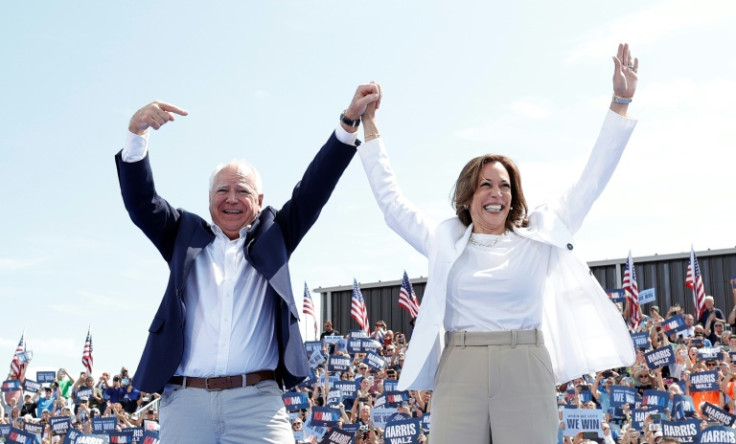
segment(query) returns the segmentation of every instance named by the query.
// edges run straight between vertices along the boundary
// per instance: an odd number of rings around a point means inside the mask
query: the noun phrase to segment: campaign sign
[[[335,382],[332,386],[334,388],[340,390],[341,393],[344,399],[355,399],[357,392],[359,388],[359,383],[356,381],[341,381],[343,380]]]
[[[43,433],[44,429],[44,425],[40,423],[33,422],[29,422],[24,420],[22,424],[23,424],[23,430],[27,432],[40,437]]]
[[[425,413],[421,418],[422,423],[422,427],[425,432],[429,432],[430,431],[431,421],[431,414],[429,413]]]
[[[54,381],[56,377],[56,373],[53,371],[37,371],[36,374],[36,380],[40,383],[48,382],[52,382]]]
[[[6,443],[25,444],[33,444],[41,440],[37,440],[36,436],[23,430],[12,427],[11,428],[6,438]]]
[[[649,334],[645,332],[640,333],[635,333],[631,334],[632,341],[635,349],[650,349],[649,338]]]
[[[349,339],[362,338],[369,338],[369,337],[368,333],[363,330],[357,329],[351,329],[349,332],[348,337]]]
[[[334,356],[330,356],[328,366],[328,370],[332,372],[340,372],[349,371],[352,361],[349,357],[332,355]]]
[[[335,428],[328,432],[320,442],[320,444],[354,444],[356,439],[355,434],[341,429]]]
[[[316,351],[321,351],[323,347],[323,345],[322,341],[306,341],[304,344],[306,352],[308,357],[311,357],[312,353]]]
[[[10,380],[7,380],[3,381],[2,385],[2,389],[1,389],[3,393],[8,392],[16,391],[20,390],[21,386],[21,384],[20,380],[14,379]]]
[[[314,368],[326,361],[326,357],[323,355],[321,351],[317,350],[316,350],[310,355],[309,360],[310,367]]]
[[[49,423],[53,433],[56,435],[66,434],[71,426],[71,417],[49,417]]]
[[[11,427],[11,425],[9,424],[0,424],[0,438],[5,438],[9,435]]]
[[[37,393],[41,388],[41,384],[35,381],[28,379],[26,379],[23,383],[23,390],[26,392]]]
[[[133,439],[132,443],[138,443],[142,440],[145,430],[141,427],[128,427],[126,428],[122,428],[123,433],[124,432],[128,432],[132,435]]]
[[[398,380],[391,380],[387,379],[383,381],[384,392],[385,391],[396,391],[398,384]]]
[[[349,338],[347,345],[347,349],[350,354],[361,353],[366,353],[371,352],[375,353],[383,347],[378,341],[368,338]]]
[[[343,339],[342,336],[332,335],[328,336],[325,336],[323,339],[326,344],[335,344],[339,342],[341,338],[342,339]]]
[[[718,371],[714,370],[712,371],[708,371],[692,373],[690,377],[690,391],[692,392],[719,391],[719,384]]]
[[[326,403],[327,406],[337,406],[341,403],[343,399],[341,391],[338,389],[333,389],[329,391]]]
[[[79,402],[84,399],[90,400],[89,399],[93,397],[94,392],[94,388],[92,388],[86,387],[88,388],[83,388],[76,391],[74,395],[77,402]]]
[[[640,305],[648,303],[654,302],[656,298],[656,292],[654,288],[647,289],[641,290],[638,292],[638,301]]]
[[[133,431],[112,431],[108,432],[109,442],[112,444],[133,444],[134,442]]]
[[[699,443],[700,427],[700,420],[694,419],[689,420],[675,421],[669,421],[663,420],[661,424],[663,436],[677,438],[680,443]]]
[[[710,420],[719,422],[726,426],[731,427],[736,419],[736,415],[731,414],[727,412],[712,404],[706,402],[701,405],[701,413]]]
[[[144,433],[140,442],[142,444],[159,444],[160,442],[159,436],[159,432],[157,431],[146,430]]]
[[[375,427],[381,428],[385,428],[385,426],[390,417],[397,412],[397,408],[383,407],[374,407],[371,412],[371,419]]]
[[[647,366],[651,369],[660,368],[669,365],[675,364],[675,360],[674,351],[671,345],[665,347],[649,351],[644,354],[646,361]]]
[[[327,427],[322,426],[318,426],[314,424],[312,418],[310,417],[307,422],[304,423],[302,429],[304,433],[306,439],[305,440],[309,442],[309,437],[314,437],[319,440],[325,435],[327,431]]]
[[[632,387],[617,385],[612,385],[611,390],[610,405],[614,407],[619,407],[624,404],[628,404],[632,406],[636,403],[637,390]]]
[[[575,436],[578,432],[591,431],[598,432],[598,436],[602,438],[603,434],[601,424],[603,417],[603,412],[599,409],[577,409],[563,408],[563,421],[564,425],[563,436]]]
[[[339,337],[339,339],[334,345],[334,349],[336,353],[343,353],[347,351],[347,339],[343,337]]]
[[[363,362],[371,368],[376,371],[382,370],[387,364],[383,357],[373,352],[368,352]]]
[[[421,431],[420,419],[407,419],[409,420],[391,421],[388,422],[384,430],[384,439],[386,444],[417,444]]]
[[[301,409],[309,409],[308,394],[305,392],[290,392],[283,393],[282,398],[285,406],[288,411],[297,411]]]
[[[736,429],[720,425],[718,426],[710,426],[701,432],[700,437],[699,444],[727,444],[736,443]]]
[[[341,428],[339,428],[345,432],[352,434],[356,434],[359,430],[360,428],[360,424],[358,423],[353,423],[349,424],[343,424]]]
[[[698,359],[705,361],[711,361],[720,360],[721,356],[722,350],[720,346],[716,347],[703,347],[698,350]]]
[[[704,344],[703,338],[691,338],[688,344],[689,347],[702,347]]]
[[[397,407],[409,399],[409,393],[406,391],[395,391],[387,392],[385,390],[382,396],[386,398],[385,405],[392,407]]]
[[[605,289],[606,292],[610,298],[612,302],[617,303],[622,303],[622,305],[625,301],[625,290],[623,289]]]
[[[311,420],[312,424],[319,427],[335,427],[340,416],[340,411],[334,408],[326,407],[312,406]]]
[[[593,400],[593,397],[590,386],[580,386],[578,389],[578,399],[580,403],[584,403]]]
[[[92,427],[93,433],[101,433],[115,430],[117,423],[117,418],[113,416],[109,417],[103,417],[97,416],[92,419]]]
[[[652,414],[659,414],[666,418],[666,409],[655,406],[648,406],[647,410],[637,409],[632,410],[631,425],[634,429],[638,430],[642,430],[644,419],[645,421],[646,417]]]
[[[83,436],[81,432],[75,429],[70,429],[65,436],[63,443],[64,444],[76,444],[76,440],[79,436]]]
[[[684,318],[682,314],[678,314],[670,317],[660,324],[664,332],[669,335],[675,332],[679,332],[685,330],[689,327],[685,324]]]
[[[694,402],[691,396],[685,395],[675,395],[673,399],[673,415],[676,420],[683,420],[689,417],[694,417],[696,413],[694,406]]]
[[[644,390],[641,405],[648,406],[656,406],[664,408],[668,407],[669,399],[669,393],[665,391],[655,390]]]

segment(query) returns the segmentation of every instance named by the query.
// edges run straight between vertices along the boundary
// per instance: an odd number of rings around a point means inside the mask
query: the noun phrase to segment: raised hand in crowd
[[[138,110],[132,117],[129,123],[129,131],[137,135],[142,136],[148,133],[149,127],[158,130],[166,123],[175,120],[174,114],[182,116],[188,115],[187,111],[172,104],[160,101],[153,101]]]

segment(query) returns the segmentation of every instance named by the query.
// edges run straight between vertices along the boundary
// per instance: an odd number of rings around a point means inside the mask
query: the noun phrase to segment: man
[[[221,443],[293,442],[289,419],[281,399],[281,388],[291,388],[308,376],[309,368],[298,326],[298,312],[291,288],[287,260],[322,210],[342,173],[354,156],[358,123],[368,103],[378,102],[380,95],[376,84],[359,86],[349,107],[341,117],[341,124],[312,161],[292,195],[280,210],[264,206],[260,178],[255,168],[243,162],[232,162],[216,169],[210,180],[210,224],[197,215],[175,208],[156,193],[149,162],[147,140],[149,128],[158,129],[178,115],[187,116],[186,110],[164,102],[154,102],[141,108],[131,118],[127,143],[116,159],[123,200],[132,220],[154,244],[169,265],[170,275],[166,292],[150,327],[148,340],[133,380],[134,386],[145,392],[163,391],[160,413],[161,441],[167,443]]]
[[[699,322],[704,328],[705,337],[713,344],[719,339],[714,329],[715,324],[720,323],[721,329],[726,321],[726,317],[720,309],[715,307],[714,297],[708,294],[704,299],[705,309],[699,318]]]
[[[324,323],[324,329],[320,336],[320,340],[324,339],[325,336],[338,336],[340,335],[339,331],[333,329],[333,324],[331,320],[326,320]]]

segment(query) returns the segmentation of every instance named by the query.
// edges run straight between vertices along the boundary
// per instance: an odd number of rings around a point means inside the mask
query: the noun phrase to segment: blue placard
[[[663,436],[673,437],[678,439],[680,443],[698,443],[700,435],[700,420],[694,419],[689,420],[671,421],[662,420],[662,428]]]
[[[384,432],[384,439],[386,444],[414,444],[418,443],[418,439],[422,431],[419,419],[406,419],[408,420],[392,421],[387,422]]]
[[[341,391],[338,389],[334,389],[334,388],[329,391],[326,403],[327,406],[337,406],[342,402],[343,398]]]
[[[384,390],[383,396],[386,398],[386,404],[390,407],[397,407],[408,400],[410,396],[407,391],[390,391],[388,392]]]
[[[320,442],[320,444],[351,444],[355,443],[356,438],[355,433],[351,433],[343,429],[334,428],[328,432]]]
[[[78,390],[74,393],[74,397],[77,402],[79,402],[84,399],[90,400],[89,399],[93,397],[94,392],[94,388],[85,387]]]
[[[332,372],[340,372],[349,371],[352,363],[352,359],[348,357],[342,356],[333,355],[329,357],[328,370]]]
[[[56,377],[56,373],[53,371],[37,371],[36,374],[36,380],[40,383],[51,382],[55,381]]]
[[[719,380],[717,370],[708,371],[692,373],[690,377],[690,391],[692,392],[719,391]]]
[[[159,433],[158,431],[146,430],[148,431],[145,431],[142,438],[140,442],[142,444],[160,444]]]
[[[660,324],[664,332],[669,335],[674,332],[678,332],[689,329],[685,323],[684,318],[682,314],[678,314],[668,318]]]
[[[354,434],[358,432],[360,428],[360,423],[351,423],[349,424],[343,424],[340,429],[346,432]]]
[[[322,341],[306,341],[304,344],[306,352],[308,357],[312,357],[311,356],[314,351],[320,351],[323,349],[323,345]]]
[[[133,444],[134,440],[133,431],[112,431],[107,433],[111,444]]]
[[[645,353],[644,357],[645,357],[647,366],[651,369],[661,368],[665,366],[674,364],[675,360],[674,351],[671,345],[661,348],[652,350]]]
[[[694,403],[691,396],[685,395],[675,395],[673,398],[673,417],[677,420],[683,420],[687,418],[696,416],[696,412],[694,407]]]
[[[654,414],[659,414],[666,418],[666,409],[654,406],[650,406],[645,410],[636,408],[632,410],[632,414],[631,425],[637,430],[642,430],[643,423],[647,416]]]
[[[6,443],[21,444],[31,444],[35,443],[40,442],[34,434],[26,432],[26,431],[12,427],[11,428],[6,438]]]
[[[313,423],[311,416],[307,420],[303,425],[302,429],[306,435],[305,437],[313,436],[318,439],[320,439],[325,435],[327,431],[327,427],[322,426],[318,426]]]
[[[614,385],[611,389],[610,405],[614,407],[619,407],[625,404],[629,404],[630,406],[634,406],[636,402],[637,391],[635,388],[626,386]]]
[[[347,349],[350,354],[361,353],[366,353],[371,352],[375,353],[383,347],[378,341],[370,338],[350,338],[347,343]]]
[[[59,435],[66,434],[71,426],[71,417],[49,417],[49,424],[54,434]]]
[[[635,333],[631,334],[632,341],[635,349],[644,349],[646,350],[650,348],[649,338],[649,334],[645,332],[640,333]]]
[[[646,406],[658,406],[664,408],[668,407],[669,401],[669,393],[665,391],[657,390],[644,390],[641,405]]]
[[[422,423],[422,427],[425,432],[430,432],[431,422],[431,415],[430,413],[426,413],[421,417]]]
[[[93,433],[100,433],[112,431],[116,430],[117,422],[117,418],[113,416],[109,417],[103,417],[97,416],[92,419],[92,427]]]
[[[23,386],[22,384],[23,391],[28,392],[35,393],[39,392],[41,388],[41,384],[35,381],[28,379],[27,379],[23,381]]]
[[[711,361],[720,360],[722,357],[722,348],[719,346],[715,347],[703,347],[698,350],[698,359],[704,361]]]
[[[319,427],[335,427],[340,416],[340,411],[337,409],[326,407],[313,406],[312,408],[311,421],[312,425]]]
[[[22,422],[24,431],[34,435],[40,438],[44,432],[44,424],[34,422],[24,421]]]
[[[357,329],[350,329],[348,333],[348,339],[361,338],[369,338],[369,337],[368,333],[363,330]]]
[[[731,427],[734,423],[736,419],[736,415],[733,415],[712,404],[706,402],[701,405],[701,411],[702,415],[713,421],[719,422],[726,426]]]
[[[9,435],[11,429],[11,425],[9,424],[0,424],[0,437],[5,438]]]
[[[141,441],[145,431],[143,427],[126,427],[121,429],[124,432],[129,432],[132,434],[133,440],[134,443],[138,443]]]
[[[344,399],[355,399],[357,392],[359,388],[359,382],[355,381],[341,381],[343,380],[335,382],[332,386],[334,388],[340,390],[342,395]]]
[[[17,391],[21,389],[21,384],[20,380],[14,379],[10,380],[7,380],[3,381],[2,385],[2,389],[1,389],[3,393],[15,391]]]
[[[650,288],[649,289],[639,290],[638,295],[639,304],[642,305],[648,303],[654,302],[656,299],[656,292],[654,288]]]
[[[397,391],[398,381],[399,380],[393,380],[385,379],[383,382],[384,391]]]
[[[64,438],[63,444],[75,444],[78,437],[83,435],[81,432],[75,429],[70,429],[67,433]]]
[[[363,362],[376,372],[385,368],[387,364],[386,360],[381,356],[373,352],[368,352]]]
[[[711,426],[702,431],[700,435],[699,444],[729,444],[736,443],[736,430],[729,427],[718,425],[720,426]]]
[[[606,289],[605,291],[614,303],[622,303],[622,305],[625,301],[625,290],[623,289]]]
[[[297,411],[301,409],[308,409],[309,407],[308,394],[305,392],[287,392],[282,395],[282,397],[285,406],[288,411]]]
[[[310,355],[309,360],[310,367],[315,368],[326,361],[326,358],[321,351],[317,350],[316,350]]]

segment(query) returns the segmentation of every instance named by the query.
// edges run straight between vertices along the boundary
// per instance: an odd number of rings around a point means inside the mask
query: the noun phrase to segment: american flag
[[[303,309],[303,314],[312,316],[314,323],[314,333],[316,338],[317,330],[317,323],[313,301],[309,290],[306,281],[304,284]]]
[[[86,369],[88,374],[92,374],[93,361],[93,357],[92,355],[93,349],[91,335],[91,331],[89,327],[85,342],[81,361],[83,365]]]
[[[693,290],[694,305],[694,309],[696,320],[700,317],[705,309],[704,298],[705,300],[706,295],[699,265],[693,248],[691,245],[691,254],[687,272],[685,285],[689,288]]]
[[[629,320],[629,324],[631,331],[635,331],[638,329],[641,322],[641,311],[639,303],[638,286],[636,278],[636,274],[634,265],[630,251],[625,267],[623,278],[623,288],[625,292],[625,297],[629,302],[629,309],[628,314]]]
[[[351,312],[351,316],[360,326],[366,333],[370,333],[370,325],[367,313],[366,305],[356,279],[354,279],[354,283],[352,295]]]
[[[402,284],[400,289],[398,305],[408,311],[412,318],[416,318],[418,314],[420,306],[413,288],[410,282],[406,271],[404,271]]]
[[[16,349],[12,360],[10,365],[10,369],[11,379],[20,379],[23,370],[28,364],[27,362],[21,363],[20,355],[26,351],[26,344],[24,338],[24,333],[23,333]]]

